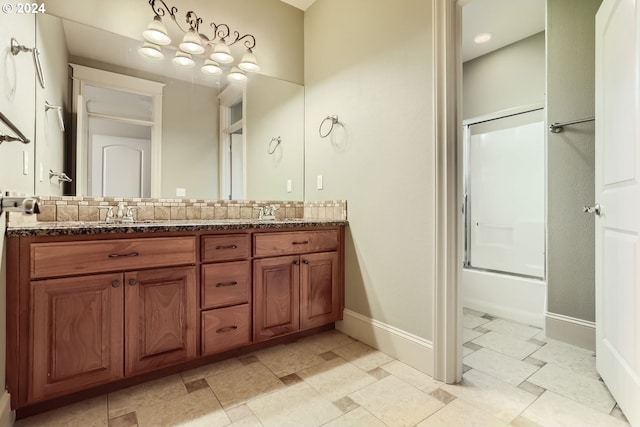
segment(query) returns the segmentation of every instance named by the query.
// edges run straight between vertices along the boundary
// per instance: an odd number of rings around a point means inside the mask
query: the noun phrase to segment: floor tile
[[[528,381],[525,381],[518,385],[518,389],[519,388],[537,396],[539,396],[543,394],[546,390],[545,388],[539,386]]]
[[[387,427],[387,425],[363,408],[357,408],[324,425],[324,427]]]
[[[261,423],[255,415],[252,415],[248,417],[238,421],[232,423],[225,427],[263,427],[262,423]]]
[[[534,358],[572,371],[578,374],[590,377],[598,380],[599,375],[596,369],[596,359],[593,351],[570,345],[556,340],[548,339],[548,343],[530,356]]]
[[[607,414],[612,410],[616,403],[603,382],[598,380],[586,377],[548,363],[528,379],[528,381],[539,386],[570,399],[574,400],[591,408],[596,409]]]
[[[351,393],[376,381],[373,376],[363,371],[354,365],[341,359],[335,359],[299,372],[298,375],[306,382],[330,401],[335,401]]]
[[[334,349],[334,352],[344,359],[352,363],[364,371],[369,371],[394,360],[392,357],[369,346],[361,342],[354,342],[354,343]]]
[[[350,412],[351,411],[359,407],[359,405],[349,397],[347,396],[346,396],[332,403],[344,413]]]
[[[431,427],[454,426],[477,427],[503,427],[506,423],[483,410],[468,403],[460,399],[456,399],[417,425],[417,427]]]
[[[474,328],[485,324],[491,321],[487,319],[480,316],[479,316],[472,314],[463,313],[463,327],[470,329],[474,329]]]
[[[226,411],[227,416],[229,417],[231,421],[235,422],[254,415],[247,405],[239,405],[234,407],[227,410]]]
[[[187,427],[220,427],[228,425],[231,421],[227,416],[225,412],[211,390],[207,388],[196,391],[187,395],[151,406],[142,407],[136,412],[138,420],[138,427],[176,426]]]
[[[616,418],[557,394],[550,391],[547,391],[527,409],[523,412],[522,416],[542,426],[575,427],[575,426],[588,427],[629,427],[628,424]]]
[[[357,341],[343,333],[336,330],[332,330],[298,340],[295,344],[299,348],[314,354],[321,354],[352,343]]]
[[[437,399],[446,405],[456,399],[456,396],[455,396],[444,390],[440,388],[437,389],[430,392],[429,391],[429,395]]]
[[[251,401],[247,404],[252,411],[263,425],[265,427],[280,427],[291,426],[295,427],[306,426],[310,427],[322,425],[342,415],[340,410],[309,385],[305,383],[300,383]]]
[[[501,419],[507,423],[511,421],[533,402],[538,397],[507,383],[488,375],[474,369],[464,374],[462,383],[454,385],[446,384],[442,386],[443,389],[463,400],[477,407],[482,408],[489,413],[494,416]]]
[[[467,356],[463,360],[464,364],[476,370],[479,370],[496,378],[516,386],[528,378],[540,368],[535,366],[491,350],[483,348]]]
[[[206,380],[220,402],[225,409],[241,404],[245,403],[251,399],[257,398],[263,395],[285,387],[285,386],[268,368],[261,363],[252,363],[228,372],[207,377]]]
[[[503,319],[496,319],[483,325],[483,327],[496,332],[518,338],[527,339],[537,336],[541,331],[540,329],[526,325]]]
[[[435,380],[430,376],[404,363],[397,360],[395,360],[382,366],[385,371],[409,384],[414,386],[427,393],[440,388],[444,383]]]
[[[108,394],[108,410],[109,418],[114,418],[132,412],[136,412],[141,408],[151,406],[183,396],[187,395],[187,391],[181,378],[179,375],[173,375],[156,380],[147,382],[131,387]]]
[[[243,364],[237,358],[233,358],[222,361],[206,365],[198,368],[183,372],[180,374],[185,384],[220,373],[237,368]]]
[[[540,349],[540,346],[511,336],[502,334],[492,331],[491,331],[471,341],[473,343],[508,356],[521,360]]]
[[[442,402],[393,376],[389,376],[353,393],[349,396],[362,407],[389,426],[413,426],[445,405]]]
[[[475,339],[481,336],[482,334],[481,332],[475,331],[471,329],[465,328],[463,328],[463,343],[466,343]]]
[[[13,425],[16,427],[39,427],[43,426],[52,427],[66,427],[70,426],[85,427],[106,427],[108,422],[107,417],[107,396],[100,396],[63,407],[37,415],[19,420]]]
[[[484,316],[486,313],[484,312],[468,308],[469,307],[463,307],[463,315],[469,315],[473,316],[480,317]]]
[[[308,351],[307,347],[294,344],[289,345],[285,345],[269,348],[255,353],[255,356],[271,370],[277,377],[283,377],[295,373],[299,371],[324,362],[324,359],[317,354]]]

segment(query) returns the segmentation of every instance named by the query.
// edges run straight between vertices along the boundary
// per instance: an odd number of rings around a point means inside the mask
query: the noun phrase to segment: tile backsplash
[[[346,201],[325,201],[317,202],[283,201],[221,200],[122,198],[106,197],[40,196],[40,212],[37,216],[37,221],[96,221],[105,220],[106,210],[98,208],[102,206],[116,206],[122,202],[129,206],[137,207],[135,217],[139,220],[194,220],[233,219],[257,219],[260,207],[273,204],[279,208],[276,212],[276,219],[293,218],[347,220]]]

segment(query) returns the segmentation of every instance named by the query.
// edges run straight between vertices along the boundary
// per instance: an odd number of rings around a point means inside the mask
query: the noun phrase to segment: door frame
[[[79,113],[83,107],[83,95],[85,85],[101,87],[144,95],[153,98],[153,113],[151,131],[151,198],[159,198],[161,194],[161,158],[162,136],[162,95],[165,84],[130,76],[102,70],[71,63],[73,86],[72,111],[76,121],[74,128],[75,133],[73,144],[75,151],[75,195],[85,197],[87,189],[87,173],[88,169],[86,127],[85,115]],[[127,121],[124,117],[121,121]]]
[[[434,169],[435,179],[435,226],[433,232],[435,240],[434,290],[433,303],[434,320],[433,327],[433,349],[434,359],[433,376],[436,380],[452,383],[460,382],[462,375],[462,315],[459,293],[462,264],[458,262],[462,257],[462,233],[461,196],[459,186],[461,179],[460,167],[462,159],[462,112],[461,108],[462,80],[461,40],[462,8],[470,0],[434,0],[432,4],[433,38],[433,99],[434,123],[433,134],[435,161]]]

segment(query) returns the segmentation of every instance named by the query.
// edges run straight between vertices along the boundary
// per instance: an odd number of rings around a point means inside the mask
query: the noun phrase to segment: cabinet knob
[[[120,283],[118,282],[120,281],[114,280],[111,285],[113,285],[111,286],[115,288],[119,287]]]
[[[299,265],[300,264],[299,260],[297,260],[292,263],[295,265]]]
[[[309,260],[305,260],[307,259],[303,260],[304,265],[305,264],[309,264]]]
[[[137,280],[135,279],[129,279],[129,285],[131,286],[135,286],[137,284]]]

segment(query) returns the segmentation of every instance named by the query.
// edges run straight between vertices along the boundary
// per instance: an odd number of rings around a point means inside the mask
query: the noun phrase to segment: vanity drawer
[[[250,304],[244,304],[238,306],[216,309],[202,312],[202,351],[203,355],[208,355],[217,353],[244,345],[250,342]]]
[[[195,236],[181,237],[154,238],[140,239],[121,239],[74,242],[34,243],[30,245],[30,270],[32,279],[38,278],[85,274],[98,272],[117,271],[190,264],[195,264]]]
[[[210,308],[227,306],[235,304],[248,303],[250,296],[250,266],[249,261],[240,261],[215,264],[202,265],[202,277],[201,281],[202,293],[202,308]]]
[[[210,262],[230,260],[248,258],[250,254],[250,240],[248,234],[236,234],[232,235],[202,236],[202,262]]]
[[[338,230],[323,230],[321,231],[283,232],[271,233],[256,233],[254,244],[254,256],[258,257],[301,253],[325,251],[337,250],[339,246],[338,234]]]

